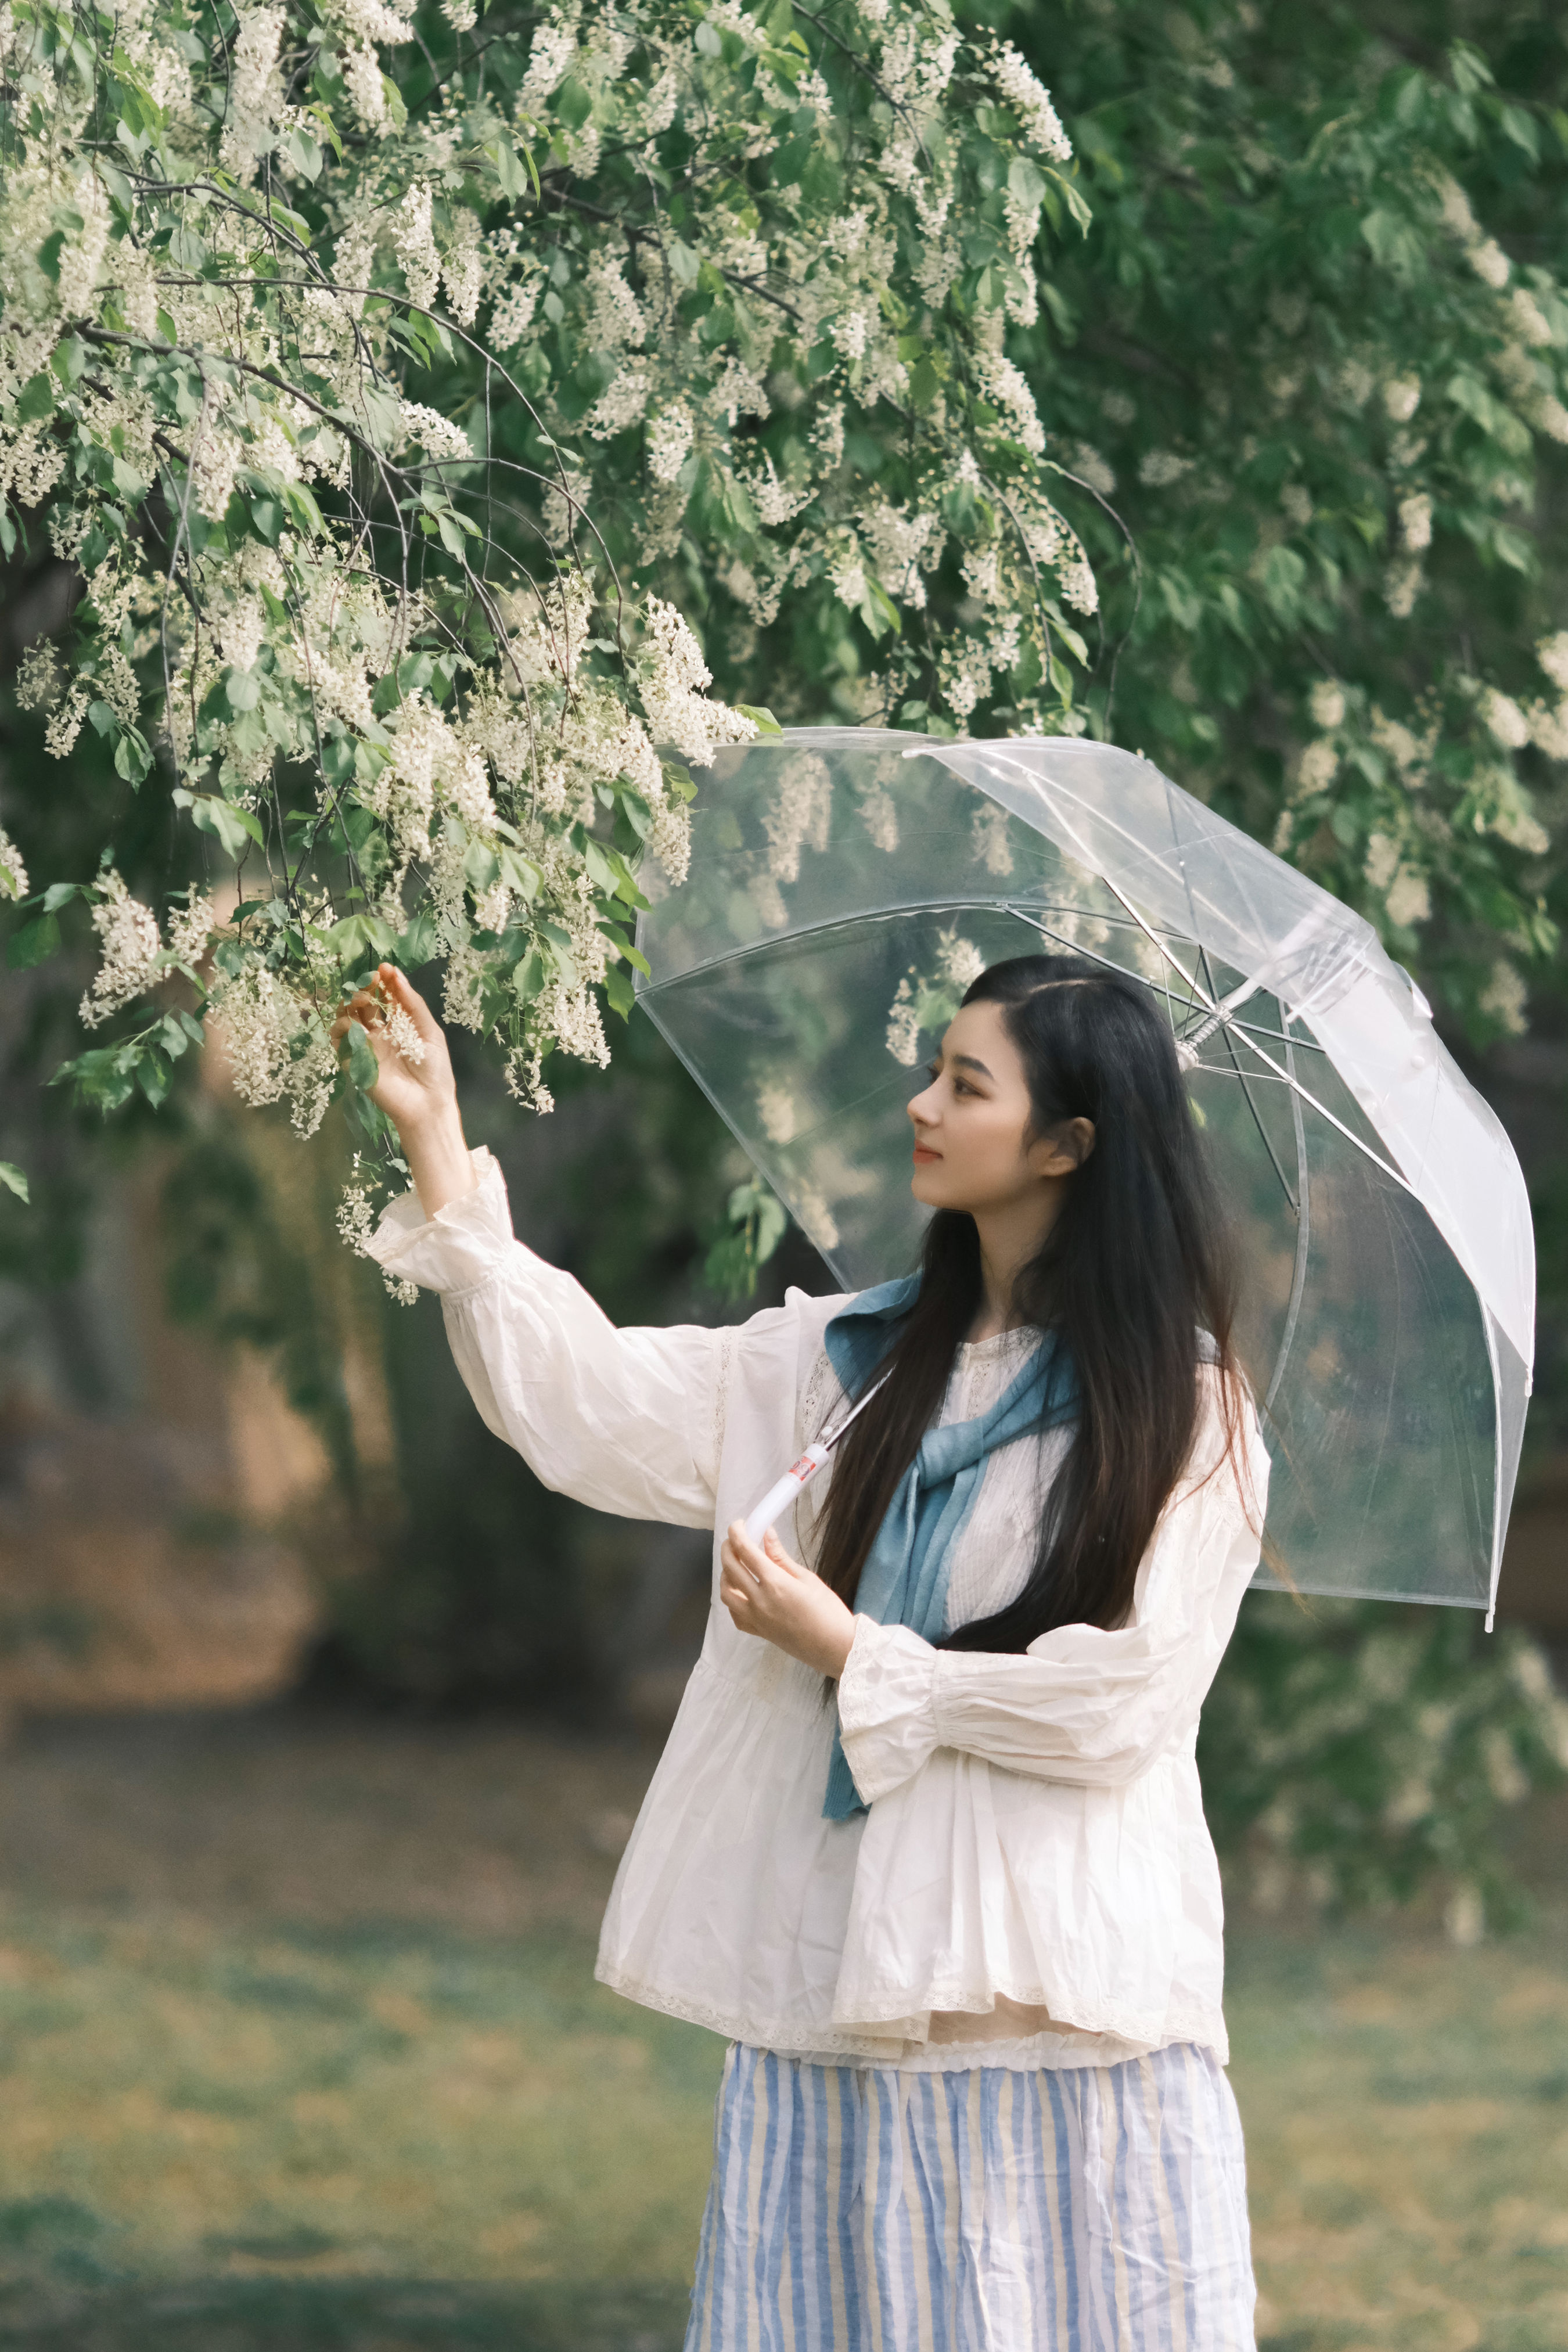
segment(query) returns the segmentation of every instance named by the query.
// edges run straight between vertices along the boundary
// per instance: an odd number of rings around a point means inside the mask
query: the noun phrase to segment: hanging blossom
[[[823,677],[825,706],[895,718],[905,696],[964,720],[993,698],[1037,731],[1068,720],[1075,632],[1058,625],[1099,604],[1084,545],[1042,495],[1048,423],[1009,333],[1034,320],[1042,219],[1082,204],[1066,174],[1072,146],[1049,96],[1011,44],[966,37],[907,5],[854,1],[843,29],[874,65],[879,103],[828,58],[785,77],[760,19],[732,0],[699,0],[710,33],[676,53],[635,37],[647,18],[591,4],[552,12],[534,26],[516,114],[525,133],[571,91],[574,120],[555,132],[577,213],[573,239],[520,296],[496,289],[492,320],[557,451],[579,451],[605,520],[618,523],[628,586],[680,602],[692,545],[702,549],[710,579],[753,628],[770,627],[788,603],[804,621],[830,597],[854,622],[820,618],[828,643],[856,643],[858,665]],[[595,178],[598,154],[635,152],[648,126],[680,128],[697,147],[678,237],[657,204]],[[835,194],[807,194],[800,166],[740,213],[718,197],[732,151],[764,160],[790,139],[820,140]],[[910,419],[896,474],[879,478],[879,513],[868,518],[855,436],[889,399]],[[981,183],[962,128],[980,107],[1017,168]],[[973,621],[947,568],[991,581],[982,620]],[[959,515],[918,529],[947,507],[955,478],[980,493]],[[558,355],[570,348],[582,360],[568,389]]]
[[[89,992],[82,999],[78,1012],[85,1026],[95,1027],[142,994],[160,976],[163,946],[157,919],[152,908],[132,896],[119,871],[110,868],[101,878],[90,918],[100,943],[100,962]]]
[[[647,634],[640,668],[640,695],[654,740],[670,742],[685,758],[700,765],[708,765],[721,743],[751,740],[758,731],[755,719],[710,703],[704,694],[712,678],[692,630],[674,606],[654,596],[647,605]]]
[[[236,975],[220,978],[210,995],[211,1013],[223,1045],[230,1081],[241,1100],[258,1108],[287,1100],[295,1129],[303,1139],[316,1133],[329,1107],[339,1075],[338,1056],[322,1008],[279,972],[251,960]]]
[[[990,695],[1038,728],[1068,708],[1061,610],[1093,608],[1084,548],[1045,492],[1046,425],[1009,334],[1031,317],[1046,187],[1069,200],[1070,145],[1048,97],[1011,47],[932,21],[904,0],[851,0],[852,31],[891,107],[827,55],[797,59],[737,0],[698,1],[699,33],[641,1],[574,0],[525,26],[510,89],[468,48],[472,0],[449,0],[421,33],[437,47],[436,95],[408,113],[398,92],[413,55],[413,0],[243,1],[226,36],[195,52],[179,0],[142,0],[119,19],[112,62],[84,13],[76,49],[20,8],[0,15],[0,103],[9,144],[0,198],[0,541],[26,522],[86,579],[67,630],[25,656],[17,690],[63,758],[90,724],[137,794],[167,793],[182,860],[216,877],[158,916],[120,837],[85,901],[100,955],[82,1021],[115,1033],[69,1066],[82,1098],[110,1108],[141,1072],[155,1097],[180,1036],[212,1035],[241,1100],[284,1105],[302,1135],[339,1106],[357,1129],[365,1200],[384,1179],[386,1131],[332,1035],[340,1004],[390,954],[431,974],[446,1013],[496,1051],[517,1099],[546,1110],[552,1053],[602,1063],[631,992],[626,940],[645,854],[679,884],[689,860],[691,775],[765,722],[714,701],[709,661],[681,611],[691,546],[721,529],[712,628],[769,627],[786,602],[858,635],[860,664],[823,692],[918,698],[961,719]],[[643,174],[606,206],[597,175],[678,127],[695,147],[681,222]],[[792,769],[767,856],[780,870],[817,851],[822,780]],[[911,417],[898,470],[868,488],[857,438],[888,399]],[[1017,172],[994,205],[960,132],[983,105]],[[868,836],[889,848],[899,837],[897,779],[865,800]],[[0,896],[19,898],[34,878],[0,838]],[[812,149],[810,168],[773,180],[767,163],[791,139]],[[731,204],[735,156],[759,165],[755,203]],[[563,199],[574,240],[541,234]],[[411,1063],[420,1041],[392,1021],[390,1042]]]
[[[28,877],[26,868],[18,851],[4,830],[0,827],[0,892],[16,901],[24,898],[28,895]]]
[[[993,69],[1001,92],[1021,117],[1028,142],[1037,152],[1060,163],[1069,161],[1073,150],[1048,94],[1010,42],[1000,42],[996,47]]]
[[[336,1225],[342,1240],[360,1256],[372,1257],[371,1244],[376,1228],[380,1187],[376,1171],[363,1169],[363,1155],[356,1152],[336,1213]],[[417,1285],[381,1269],[384,1289],[398,1304],[414,1304],[419,1296]]]

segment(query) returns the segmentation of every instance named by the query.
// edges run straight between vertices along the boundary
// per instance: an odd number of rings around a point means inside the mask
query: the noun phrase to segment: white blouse
[[[384,1268],[441,1293],[453,1355],[484,1419],[551,1487],[612,1514],[715,1529],[712,1601],[702,1650],[615,1880],[595,1972],[626,1996],[749,2043],[802,2056],[926,2068],[1106,2064],[1175,2041],[1194,2041],[1225,2056],[1221,1890],[1194,1759],[1198,1717],[1258,1559],[1268,1464],[1250,1407],[1246,1407],[1240,1475],[1226,1458],[1215,1381],[1207,1374],[1194,1454],[1140,1566],[1131,1616],[1120,1630],[1062,1626],[1015,1656],[940,1651],[909,1631],[858,1616],[837,1703],[846,1755],[868,1811],[841,1822],[821,1817],[835,1715],[820,1675],[734,1626],[717,1597],[720,1541],[843,1402],[822,1342],[826,1324],[847,1301],[798,1292],[737,1328],[616,1328],[574,1280],[515,1241],[500,1165],[482,1149],[473,1154],[479,1185],[426,1223],[412,1192],[386,1209],[372,1247]],[[1061,1431],[1019,1440],[991,1454],[952,1568],[948,1625],[992,1612],[1021,1591],[1037,1549],[1040,1485],[1068,1440]],[[1019,1367],[1031,1334],[961,1348],[941,1418],[971,1418],[994,1400]],[[778,1529],[786,1549],[811,1562],[829,1469]]]

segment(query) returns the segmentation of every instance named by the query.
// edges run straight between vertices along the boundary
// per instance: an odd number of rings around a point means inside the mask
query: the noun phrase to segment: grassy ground
[[[0,2137],[0,2346],[99,2352],[665,2352],[678,2344],[705,2178],[718,2042],[619,2003],[590,1980],[595,1916],[650,1759],[637,1749],[564,1745],[513,1729],[420,1730],[282,1716],[203,1723],[68,1727],[28,1735],[0,1774],[0,2049],[7,2129]],[[1247,2127],[1264,2346],[1276,2352],[1551,2352],[1568,2346],[1568,1971],[1560,1901],[1549,1883],[1534,1930],[1461,1954],[1415,1930],[1290,1933],[1243,1926],[1232,1937],[1233,2075]]]

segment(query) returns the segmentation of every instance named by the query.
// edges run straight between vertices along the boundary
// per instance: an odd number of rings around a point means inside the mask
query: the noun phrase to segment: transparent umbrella
[[[907,1102],[969,979],[987,963],[1022,953],[1070,950],[1142,982],[1170,1022],[1243,1234],[1247,1278],[1240,1335],[1273,1454],[1268,1534],[1300,1590],[1467,1605],[1491,1611],[1521,1438],[1533,1347],[1533,1251],[1525,1183],[1504,1130],[1436,1037],[1426,1003],[1365,921],[1172,783],[1144,759],[1081,738],[951,742],[870,730],[811,729],[721,753],[696,803],[690,877],[640,918],[637,941],[650,967],[639,1000],[847,1289],[910,1270],[926,1215],[910,1195]]]

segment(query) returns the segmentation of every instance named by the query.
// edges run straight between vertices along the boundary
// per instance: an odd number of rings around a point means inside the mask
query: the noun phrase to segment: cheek
[[[973,1180],[1008,1183],[1017,1179],[1021,1158],[1016,1123],[988,1104],[962,1123],[964,1129],[963,1153],[966,1172]]]

